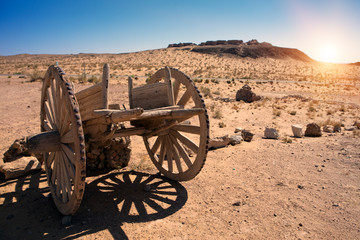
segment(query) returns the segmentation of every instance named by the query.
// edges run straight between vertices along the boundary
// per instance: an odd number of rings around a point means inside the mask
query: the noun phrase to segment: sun
[[[325,62],[336,62],[337,58],[337,49],[334,45],[330,44],[325,44],[320,47],[320,59],[318,60]]]

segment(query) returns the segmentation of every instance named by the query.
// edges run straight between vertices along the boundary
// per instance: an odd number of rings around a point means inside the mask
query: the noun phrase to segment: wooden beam
[[[92,95],[96,93],[97,92],[101,92],[102,90],[102,83],[98,83],[98,84],[92,86],[83,90],[82,90],[75,94],[78,101],[79,101],[79,100]]]
[[[106,109],[108,106],[108,85],[110,77],[109,71],[109,64],[105,63],[103,68],[102,83],[102,104],[101,108]]]

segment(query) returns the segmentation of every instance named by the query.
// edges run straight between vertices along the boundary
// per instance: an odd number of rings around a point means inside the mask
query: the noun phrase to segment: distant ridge
[[[349,65],[358,66],[360,66],[360,62],[357,62],[353,63],[349,63]]]
[[[257,40],[254,39],[247,42],[243,42],[242,40],[225,40],[209,41],[203,42],[198,45],[194,43],[187,43],[169,44],[168,48],[179,47],[179,48],[186,47],[191,47],[191,51],[196,52],[208,54],[230,54],[235,55],[241,57],[248,57],[256,59],[262,57],[266,58],[283,59],[292,59],[305,62],[315,62],[315,61],[298,49],[278,47],[266,42],[259,43]]]

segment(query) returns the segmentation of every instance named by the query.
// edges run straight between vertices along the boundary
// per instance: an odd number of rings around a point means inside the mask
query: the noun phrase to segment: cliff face
[[[192,51],[201,53],[210,54],[230,54],[235,55],[241,57],[248,57],[256,59],[261,57],[279,59],[292,59],[300,61],[309,62],[313,62],[315,61],[304,53],[297,49],[277,47],[269,43],[265,42],[259,43],[255,38],[247,42],[243,42],[242,40],[225,40],[209,41],[203,42],[198,45],[194,43],[187,43],[169,44],[168,48],[179,47],[181,48],[186,46],[191,47]]]
[[[256,59],[261,57],[279,59],[292,59],[307,62],[311,62],[315,61],[304,53],[297,49],[277,47],[270,44],[264,43],[255,45],[227,45],[205,46],[198,46],[193,48],[192,51],[201,53],[210,54],[230,54],[235,55],[241,57],[248,57]]]

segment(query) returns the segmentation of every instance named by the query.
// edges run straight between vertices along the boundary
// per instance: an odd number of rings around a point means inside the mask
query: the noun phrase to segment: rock
[[[30,156],[31,157],[21,157],[11,162],[8,162],[0,165],[0,170],[4,175],[6,180],[9,179],[15,178],[26,175],[37,170],[41,170],[41,163],[36,159],[38,158],[34,157]]]
[[[209,144],[209,149],[215,149],[225,147],[230,143],[230,139],[229,139],[228,135],[226,135],[222,137],[217,137],[210,139]]]
[[[229,137],[230,141],[229,144],[234,145],[240,144],[243,139],[241,135],[242,134],[237,134],[239,135],[233,135]]]
[[[262,97],[258,96],[252,91],[250,86],[246,84],[241,88],[241,89],[237,91],[236,96],[236,101],[240,101],[243,100],[245,102],[249,103],[260,100],[261,98]]]
[[[345,131],[353,131],[357,128],[354,126],[347,126],[346,128],[345,126]]]
[[[243,131],[244,129],[240,127],[239,127],[235,128],[235,129],[234,133],[238,133]]]
[[[299,124],[294,124],[296,125],[292,125],[292,130],[294,137],[301,138],[303,137],[303,132],[302,130],[303,126]]]
[[[254,135],[254,134],[247,130],[243,130],[241,133],[241,135],[244,141],[251,142]]]
[[[330,125],[326,125],[324,126],[323,127],[323,132],[332,133],[334,132],[334,126]]]
[[[264,132],[264,134],[265,138],[272,139],[278,139],[279,137],[279,135],[276,129],[274,128],[269,128],[267,126]]]
[[[305,132],[305,136],[312,137],[318,137],[322,136],[321,129],[319,125],[315,123],[311,123],[307,125]]]
[[[353,125],[354,126],[359,129],[360,129],[360,121],[358,120],[356,120]]]
[[[335,124],[334,127],[334,132],[341,132],[341,125],[339,124]]]

